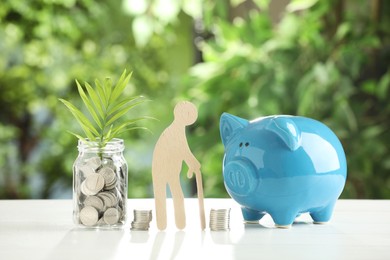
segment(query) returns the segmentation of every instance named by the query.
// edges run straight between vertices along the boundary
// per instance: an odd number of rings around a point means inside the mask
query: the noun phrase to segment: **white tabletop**
[[[173,218],[172,200],[168,200],[168,228],[163,232],[157,230],[155,220],[152,219],[150,231],[130,231],[130,224],[133,219],[133,209],[152,209],[154,218],[154,199],[129,199],[128,204],[128,222],[122,230],[93,230],[74,227],[72,220],[72,200],[0,200],[0,260],[25,259],[86,259],[91,260],[106,259],[230,259],[390,259],[390,200],[338,200],[331,223],[324,225],[314,225],[308,215],[302,215],[290,229],[277,229],[269,216],[264,217],[259,224],[244,225],[239,206],[231,199],[205,199],[205,205],[207,227],[211,208],[231,208],[230,231],[212,231],[208,228],[201,232],[197,199],[186,199],[185,203],[187,218],[187,227],[181,231],[176,229]]]

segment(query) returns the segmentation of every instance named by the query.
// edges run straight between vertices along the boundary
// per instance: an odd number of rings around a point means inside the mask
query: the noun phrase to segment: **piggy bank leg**
[[[243,217],[245,222],[248,223],[258,223],[259,221],[265,214],[259,211],[244,207],[241,208]]]
[[[314,222],[314,224],[323,224],[329,222],[330,219],[332,215],[335,203],[336,202],[332,202],[331,204],[320,210],[319,211],[311,212],[310,215],[312,218]]]
[[[270,213],[271,216],[277,228],[290,228],[295,219],[298,214],[298,212],[282,211],[280,212]]]

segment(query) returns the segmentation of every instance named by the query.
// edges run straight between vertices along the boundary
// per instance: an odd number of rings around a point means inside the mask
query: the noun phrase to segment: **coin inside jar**
[[[114,171],[111,168],[105,167],[98,172],[104,179],[106,188],[107,187],[109,187],[116,183],[116,175]]]
[[[103,211],[104,208],[104,204],[102,199],[97,196],[87,196],[87,197],[84,201],[84,206],[91,206],[93,207],[99,211]]]
[[[117,223],[120,217],[120,215],[119,211],[115,208],[108,208],[105,212],[103,216],[104,220],[107,224],[113,224]]]
[[[95,173],[94,169],[91,167],[87,165],[84,165],[79,168],[81,172],[82,172],[84,177],[86,178],[92,174]]]
[[[95,174],[92,174],[85,179],[85,190],[86,188],[89,192],[90,190],[91,195],[97,194],[99,191],[103,189],[104,185],[104,178],[99,174],[93,173]]]
[[[96,224],[98,220],[98,212],[94,207],[90,206],[85,206],[80,212],[80,219],[81,223],[87,226],[92,226]]]
[[[85,165],[89,167],[90,167],[95,170],[101,165],[101,161],[99,157],[92,157],[86,160],[85,161]]]

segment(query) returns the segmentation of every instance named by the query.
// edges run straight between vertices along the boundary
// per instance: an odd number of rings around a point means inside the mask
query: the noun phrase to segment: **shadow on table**
[[[62,240],[58,244],[49,254],[47,258],[48,260],[55,259],[59,260],[64,259],[68,260],[71,259],[110,259],[114,257],[117,250],[116,250],[124,234],[124,230],[100,230],[88,229],[74,228],[66,233]],[[103,244],[105,246],[98,246]]]
[[[232,233],[229,230],[225,231],[210,231],[210,235],[212,240],[215,244],[228,245],[233,245],[236,243],[237,239],[236,234],[230,234]],[[253,223],[249,224],[244,224],[245,226],[245,231],[242,235],[241,240],[246,240],[247,238],[246,234],[248,234],[248,231],[253,230],[257,230],[261,229],[266,230],[270,230],[270,228],[262,225],[260,224],[256,224]],[[248,238],[251,239],[253,238]]]
[[[164,231],[160,231],[155,234],[152,246],[152,250],[151,248],[149,258],[151,260],[159,259],[159,256],[163,246],[165,239],[166,241],[167,233]],[[167,259],[175,259],[179,252],[181,248],[186,235],[185,231],[176,231],[174,235],[173,247],[169,258]],[[132,231],[131,233],[131,237],[130,242],[135,243],[148,243],[149,238],[150,236],[148,232],[140,231]]]
[[[296,220],[290,228],[278,228],[272,223],[268,222],[264,223],[261,222],[257,223],[244,223],[245,231],[242,235],[241,240],[248,241],[252,240],[251,234],[255,233],[257,234],[270,234],[274,232],[279,232],[288,231],[293,228],[301,227],[305,227],[312,226],[313,222],[304,221]],[[211,231],[211,237],[214,243],[219,244],[234,244],[235,239],[231,239],[230,236],[231,236],[230,231]],[[262,230],[261,233],[256,233],[258,230]]]
[[[261,255],[265,259],[273,258],[271,259],[311,259],[316,258],[318,252],[322,250],[322,254],[326,253],[331,256],[337,255],[337,251],[333,253],[325,252],[322,247],[326,247],[326,240],[329,236],[329,233],[336,232],[332,226],[322,225],[314,225],[312,221],[308,221],[296,220],[290,228],[277,228],[274,224],[269,222],[265,223],[246,223],[243,232],[226,231],[216,232],[210,232],[212,240],[215,244],[224,245],[230,245],[232,248],[232,259],[259,259]],[[305,244],[313,246],[309,250]],[[331,257],[323,259],[335,259]]]

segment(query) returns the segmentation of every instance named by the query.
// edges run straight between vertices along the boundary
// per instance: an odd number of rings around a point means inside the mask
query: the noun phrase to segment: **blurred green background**
[[[48,198],[72,198],[72,165],[77,155],[77,140],[65,130],[79,131],[78,127],[71,115],[57,98],[64,98],[80,105],[75,79],[92,83],[97,78],[112,77],[115,82],[125,68],[134,72],[126,95],[144,95],[152,101],[143,104],[131,113],[153,116],[159,120],[144,123],[152,132],[131,132],[123,136],[126,146],[125,157],[129,165],[129,198],[152,197],[151,178],[151,164],[154,145],[161,132],[173,119],[173,106],[180,100],[190,100],[198,106],[199,118],[195,125],[189,128],[188,137],[191,149],[202,164],[205,197],[227,197],[221,174],[223,149],[219,136],[219,117],[224,111],[249,119],[272,114],[290,114],[311,117],[323,122],[335,131],[344,146],[348,162],[348,180],[341,198],[390,199],[390,1],[381,0],[293,0],[289,1],[247,0],[214,1],[208,0],[111,0],[104,1],[82,0],[8,0],[0,2],[0,199]],[[195,193],[194,180],[187,180],[183,173],[183,183],[188,197]]]

